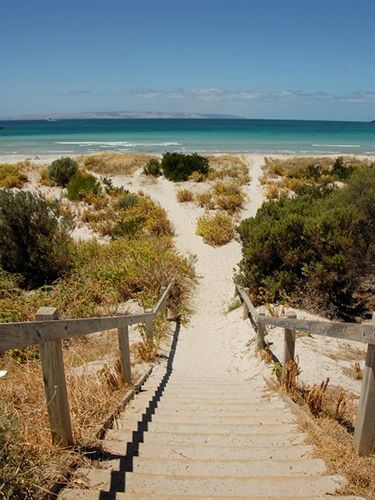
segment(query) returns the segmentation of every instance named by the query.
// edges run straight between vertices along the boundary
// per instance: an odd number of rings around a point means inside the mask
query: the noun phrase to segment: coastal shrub
[[[204,181],[207,179],[207,175],[204,174],[200,172],[195,171],[189,176],[188,180],[190,181],[199,183]]]
[[[17,165],[5,164],[0,164],[0,188],[22,188],[27,181],[27,176],[25,176]]]
[[[0,191],[0,265],[6,271],[20,274],[23,279],[23,285],[28,288],[33,288],[53,282],[67,271],[71,263],[69,247],[71,223],[60,217],[60,207],[58,201],[49,201],[39,193],[35,194],[22,191],[16,193],[8,190]]]
[[[68,157],[64,157],[66,158],[61,158],[54,161],[52,163],[48,168],[48,174],[50,179],[56,184],[64,187],[68,184],[70,180],[76,173],[78,169],[78,165],[76,161]]]
[[[179,153],[164,153],[161,164],[164,176],[168,179],[175,182],[183,181],[187,181],[193,172],[198,172],[206,176],[209,171],[209,164],[208,159],[195,153],[190,155],[187,155]]]
[[[194,195],[192,191],[188,189],[181,189],[176,192],[176,197],[178,201],[178,202],[182,203],[191,202],[194,200]]]
[[[203,208],[207,208],[207,209],[211,210],[215,209],[215,203],[213,194],[210,190],[205,192],[201,193],[196,196],[196,200],[199,206]]]
[[[286,296],[291,301],[309,306],[308,297],[313,297],[314,304],[329,315],[351,318],[363,310],[363,302],[357,297],[361,277],[370,271],[373,264],[375,239],[373,228],[375,221],[375,169],[371,167],[364,167],[354,172],[348,180],[348,185],[340,189],[332,186],[305,186],[296,196],[289,198],[282,196],[277,200],[264,203],[255,216],[241,222],[238,230],[242,244],[242,258],[238,279],[251,291],[256,302],[285,300]]]
[[[197,223],[197,228],[196,233],[203,238],[204,242],[212,246],[221,246],[227,243],[233,239],[235,231],[234,224],[232,218],[226,214],[221,212],[219,212],[212,216],[205,215],[198,218]]]
[[[213,190],[215,197],[215,204],[219,210],[223,210],[231,213],[235,213],[238,210],[243,206],[245,200],[245,196],[242,192],[241,187],[238,183],[234,182],[227,182],[219,181],[213,186]]]
[[[162,175],[162,169],[161,164],[159,160],[155,158],[151,158],[144,167],[143,172],[146,175],[150,175],[156,177],[158,177]]]
[[[86,196],[91,195],[100,195],[102,191],[101,185],[99,181],[93,175],[83,172],[77,171],[70,180],[67,186],[67,196],[69,200],[74,201],[79,201],[85,199]]]

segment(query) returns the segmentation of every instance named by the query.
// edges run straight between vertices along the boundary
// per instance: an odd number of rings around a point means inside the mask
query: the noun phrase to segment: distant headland
[[[234,115],[224,114],[208,114],[189,112],[160,112],[146,111],[142,112],[132,111],[110,111],[108,112],[89,112],[67,113],[54,113],[37,115],[33,114],[4,117],[4,120],[46,120],[50,121],[66,119],[139,119],[190,119],[240,119],[244,117]]]

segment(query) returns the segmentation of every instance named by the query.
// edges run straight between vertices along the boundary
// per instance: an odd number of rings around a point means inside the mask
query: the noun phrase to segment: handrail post
[[[284,335],[284,346],[283,369],[283,377],[285,374],[286,366],[290,361],[294,361],[295,351],[295,344],[296,334],[295,329],[285,328]],[[297,319],[296,313],[291,312],[287,314],[287,318],[292,319]]]
[[[58,444],[66,447],[73,445],[73,439],[69,405],[64,368],[62,345],[62,340],[54,340],[39,344],[40,355],[49,420],[53,444]],[[39,321],[52,320],[58,320],[58,312],[57,308],[43,307],[37,311],[36,318]]]
[[[144,320],[145,329],[146,333],[147,342],[151,344],[153,344],[153,322],[154,316],[150,316],[150,317]],[[154,312],[150,309],[145,309],[145,313],[151,313]]]
[[[249,309],[245,301],[243,303],[243,320],[244,320],[248,319],[249,315]],[[244,292],[248,295],[249,295],[249,288],[244,288]]]
[[[266,332],[264,320],[265,316],[265,313],[258,313],[257,328],[257,350],[259,351],[264,349],[266,345],[265,338],[265,334]]]
[[[371,454],[375,449],[375,344],[368,344],[365,366],[362,383],[359,404],[357,420],[355,425],[354,440],[355,447],[360,456]],[[375,323],[375,315],[373,312],[372,323]]]
[[[128,325],[120,319],[119,320],[117,331],[119,346],[119,353],[121,369],[121,378],[123,382],[130,384],[132,383],[131,366],[130,353],[129,338]],[[121,303],[118,307],[117,314],[119,316],[123,316],[127,314],[127,309],[126,304]]]

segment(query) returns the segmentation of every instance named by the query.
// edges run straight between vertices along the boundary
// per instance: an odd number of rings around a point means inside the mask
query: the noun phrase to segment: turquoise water
[[[84,120],[66,120],[0,121],[0,126],[4,127],[0,132],[0,155],[20,155],[31,156],[41,154],[49,154],[66,155],[109,150],[126,151],[137,151],[161,153],[167,151],[232,152],[287,153],[312,154],[375,154],[375,124],[360,122],[338,122],[316,121],[222,119],[88,119]]]

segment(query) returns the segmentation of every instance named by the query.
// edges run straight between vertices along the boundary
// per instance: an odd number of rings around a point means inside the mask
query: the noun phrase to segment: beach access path
[[[196,255],[196,268],[199,279],[193,302],[194,312],[189,323],[176,330],[169,361],[156,367],[138,395],[120,416],[115,427],[107,433],[103,445],[107,452],[107,459],[96,467],[77,470],[79,482],[61,492],[60,499],[136,498],[140,499],[215,498],[321,498],[333,495],[345,482],[344,478],[328,475],[324,461],[314,457],[314,448],[306,443],[295,416],[279,395],[270,391],[265,380],[270,374],[270,368],[255,355],[254,333],[239,309],[226,313],[227,305],[233,298],[233,271],[241,256],[240,244],[234,241],[220,248],[211,248],[195,233],[196,221],[202,210],[176,202],[175,186],[164,179],[146,186],[134,177],[131,188],[141,188],[166,209],[176,231],[175,241],[180,253]],[[262,190],[259,183],[263,158],[253,158],[251,164],[252,181],[247,188],[248,202],[242,215],[253,216],[262,202]]]

